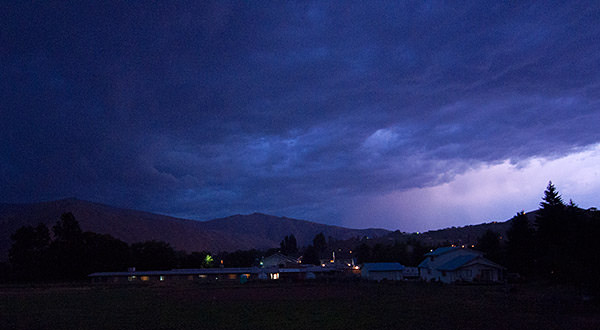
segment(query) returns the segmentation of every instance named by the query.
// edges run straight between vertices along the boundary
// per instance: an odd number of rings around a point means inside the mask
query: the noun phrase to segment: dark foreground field
[[[0,287],[0,329],[285,329],[528,329],[600,329],[600,305],[582,300],[579,292],[565,288],[524,286],[508,291],[502,286],[442,286],[417,283],[383,284],[352,283],[334,284],[263,284],[253,283],[249,285],[233,285],[227,286],[187,284],[183,285],[134,287],[55,286],[37,287]]]

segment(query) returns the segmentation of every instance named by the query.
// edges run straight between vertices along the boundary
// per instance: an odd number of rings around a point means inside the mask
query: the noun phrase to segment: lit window
[[[161,275],[159,278],[160,281],[164,281],[164,276]]]
[[[203,279],[207,278],[207,275],[203,274],[199,274],[201,275],[198,275],[198,277]]]
[[[270,277],[272,280],[276,280],[279,279],[279,273],[272,273],[271,272]]]
[[[136,276],[129,276],[128,279],[128,281],[132,281],[136,279]]]
[[[149,276],[142,276],[139,278],[143,281],[149,281]]]

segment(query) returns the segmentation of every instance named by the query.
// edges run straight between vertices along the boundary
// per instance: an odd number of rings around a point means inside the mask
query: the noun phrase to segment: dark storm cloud
[[[535,156],[556,157],[598,142],[598,135],[591,134],[600,120],[599,107],[600,7],[593,2],[495,3],[391,2],[344,3],[184,2],[149,4],[3,4],[1,55],[0,176],[2,201],[28,201],[72,196],[175,215],[202,218],[258,211],[339,223],[340,208],[356,198],[446,182],[455,175],[482,164],[524,160]]]

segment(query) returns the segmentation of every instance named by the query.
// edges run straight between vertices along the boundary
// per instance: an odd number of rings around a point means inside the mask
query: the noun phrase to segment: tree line
[[[322,232],[317,234],[310,245],[300,249],[293,234],[284,237],[279,247],[263,251],[254,249],[214,254],[207,251],[189,253],[173,249],[168,243],[160,241],[150,241],[128,244],[109,235],[82,231],[73,213],[65,213],[52,228],[52,236],[49,228],[43,224],[21,227],[11,237],[13,243],[9,253],[10,267],[0,267],[0,278],[24,281],[53,280],[79,280],[94,272],[105,271],[123,271],[132,266],[139,270],[166,270],[176,268],[241,267],[259,266],[263,257],[278,253],[302,258],[302,264],[320,264],[322,259],[329,259],[339,243],[330,237],[328,242]],[[600,259],[596,242],[600,236],[600,212],[595,209],[582,210],[572,201],[565,203],[554,185],[549,182],[533,222],[522,210],[512,218],[505,239],[500,239],[500,233],[488,231],[478,239],[475,248],[484,252],[489,259],[507,267],[508,272],[517,273],[526,278],[578,283],[595,284],[600,275]],[[358,265],[365,262],[397,262],[409,266],[417,266],[426,252],[439,246],[447,246],[452,243],[430,246],[416,239],[396,241],[392,244],[367,245],[368,241],[357,239],[352,241],[353,257]]]
[[[580,208],[571,200],[566,204],[553,183],[549,182],[533,221],[522,211],[517,213],[511,220],[511,224],[506,234],[506,240],[500,240],[498,233],[487,231],[478,241],[477,248],[485,252],[488,258],[506,266],[509,272],[514,272],[528,278],[563,282],[588,284],[598,286],[597,281],[600,276],[600,257],[598,253],[598,239],[600,239],[600,212],[593,208],[586,210]]]
[[[52,232],[45,224],[20,227],[11,237],[13,243],[9,251],[9,265],[2,266],[0,279],[16,281],[62,281],[83,280],[92,272],[124,271],[131,267],[141,270],[167,270],[179,268],[243,267],[257,265],[264,252],[253,249],[245,251],[225,252],[214,255],[208,251],[194,252],[177,251],[166,242],[154,240],[129,244],[107,234],[100,234],[82,230],[72,213],[64,213],[52,228]]]

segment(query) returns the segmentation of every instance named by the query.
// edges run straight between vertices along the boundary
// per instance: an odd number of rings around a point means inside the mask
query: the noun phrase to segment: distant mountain
[[[484,223],[476,225],[470,225],[459,227],[454,227],[429,231],[417,234],[411,234],[401,233],[397,231],[377,239],[380,243],[392,241],[403,241],[411,238],[416,239],[425,244],[430,245],[437,245],[447,242],[467,245],[476,244],[478,239],[488,230],[498,233],[502,239],[506,239],[506,233],[510,227],[512,219],[502,221],[495,221],[488,223]],[[538,211],[531,211],[526,214],[531,225],[535,225],[535,219]]]
[[[368,236],[373,237],[386,235],[389,231],[382,229],[352,229],[287,218],[256,213],[249,215],[239,215],[207,221],[201,221],[181,219],[145,212],[119,208],[75,199],[66,199],[56,201],[27,204],[0,204],[0,261],[6,260],[11,243],[10,236],[20,227],[26,225],[34,226],[42,222],[51,229],[63,213],[72,212],[83,230],[110,235],[129,243],[151,240],[160,240],[169,242],[175,249],[189,251],[208,251],[215,252],[257,248],[262,249],[278,247],[281,240],[287,235],[294,234],[300,246],[309,244],[314,236],[321,232],[336,239],[345,239],[358,236]]]

